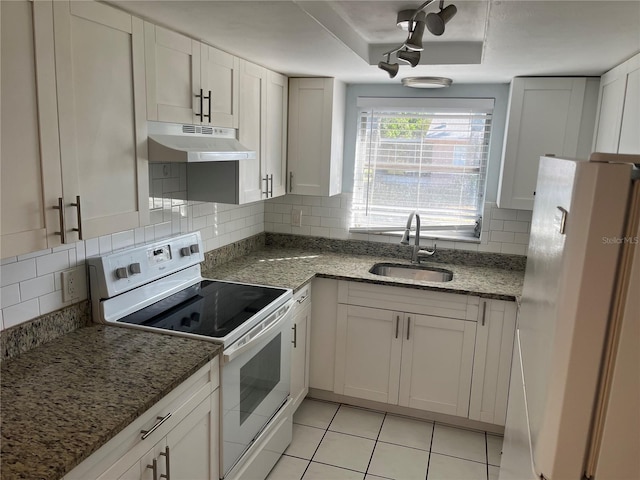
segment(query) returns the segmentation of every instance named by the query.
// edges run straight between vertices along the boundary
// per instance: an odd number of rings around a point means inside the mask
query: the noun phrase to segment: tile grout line
[[[310,465],[328,431],[329,427],[335,418],[338,412],[342,406],[343,404],[339,403],[337,408],[327,426],[324,430],[325,430],[319,443],[314,452],[309,460],[309,462],[302,475],[300,478],[300,480],[303,478],[309,468]],[[321,462],[316,462],[319,463],[323,463]],[[329,403],[331,402],[326,402]]]
[[[489,480],[489,472],[488,465],[489,467],[488,458],[488,444],[487,433],[485,430],[484,435],[485,445],[486,471],[487,480]]]
[[[368,473],[370,466],[372,460],[375,453],[379,438],[385,421],[387,417],[387,412],[384,412],[383,420],[380,425],[378,433],[374,442],[374,447],[371,453],[369,461],[365,470],[365,478]]]
[[[433,425],[431,438],[430,440],[428,452],[429,452],[427,464],[427,470],[425,476],[425,480],[428,480],[430,462],[432,451],[433,442],[435,434],[436,425],[436,421],[433,421]]]

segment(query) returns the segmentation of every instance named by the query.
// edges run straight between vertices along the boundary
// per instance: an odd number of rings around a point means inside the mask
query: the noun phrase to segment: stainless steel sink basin
[[[449,270],[425,266],[381,263],[373,265],[369,272],[376,275],[414,280],[430,281],[435,282],[447,282],[453,280],[453,273]]]

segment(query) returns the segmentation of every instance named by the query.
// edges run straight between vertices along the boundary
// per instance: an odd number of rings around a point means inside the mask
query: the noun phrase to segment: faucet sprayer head
[[[400,243],[404,245],[408,245],[409,243],[410,230],[408,229],[406,229],[404,233],[400,242]]]

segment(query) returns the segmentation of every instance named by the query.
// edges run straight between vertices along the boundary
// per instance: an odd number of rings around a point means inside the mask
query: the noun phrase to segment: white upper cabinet
[[[260,66],[241,59],[240,66],[240,78],[239,107],[240,111],[239,126],[239,141],[246,147],[256,152],[256,159],[239,161],[240,187],[239,204],[258,201],[262,199],[262,191],[261,163],[265,159],[266,117],[266,88],[267,70]]]
[[[65,228],[69,240],[90,238],[138,227],[148,223],[148,180],[144,55],[143,21],[102,3],[82,1],[54,1],[53,5],[55,48],[55,69],[63,187],[66,218],[69,224]]]
[[[263,193],[263,198],[271,198],[281,196],[286,193],[287,141],[288,97],[288,78],[275,72],[267,71],[266,92],[266,137],[265,156],[263,164],[263,181],[268,183],[268,191]]]
[[[221,127],[238,128],[239,59],[229,54],[167,29],[145,22],[144,28],[145,40],[147,111],[147,120],[195,124],[207,124]]]
[[[201,44],[187,37],[155,25],[144,22],[145,44],[146,89],[147,99],[147,120],[181,123],[199,123],[200,104],[195,96],[200,94],[201,60]]]
[[[597,85],[597,81],[574,77],[550,78],[523,78],[513,78],[511,86],[497,203],[500,208],[532,210],[540,156],[553,155],[566,157],[589,156],[591,142],[590,132],[594,126]]]
[[[604,74],[601,79],[597,118],[594,137],[593,150],[598,152],[632,154],[640,154],[640,92],[640,53],[627,61]]]
[[[341,193],[343,153],[345,103],[346,90],[344,84],[332,78],[291,78],[289,82],[289,148],[288,155],[289,185],[288,192],[303,195],[329,196]]]
[[[1,15],[1,134],[1,228],[0,253],[3,258],[54,247],[60,244],[61,237],[55,233],[61,230],[59,211],[54,209],[62,198],[62,191],[57,124],[57,107],[55,91],[55,69],[53,56],[44,56],[35,44],[53,44],[53,29],[51,5],[38,2],[22,1],[0,2]],[[36,62],[40,71],[42,82],[37,82]]]

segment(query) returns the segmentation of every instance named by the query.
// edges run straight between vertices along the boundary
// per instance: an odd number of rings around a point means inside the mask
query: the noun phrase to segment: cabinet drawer
[[[340,281],[338,288],[338,303],[413,313],[473,321],[477,321],[478,305],[478,298],[469,295],[438,292],[357,282]]]
[[[75,479],[82,480],[98,477],[115,463],[126,463],[130,460],[132,465],[173,429],[184,418],[219,386],[219,361],[217,357],[203,367],[154,405],[64,477],[66,480]],[[142,439],[142,431],[149,431],[158,425],[146,438]]]

